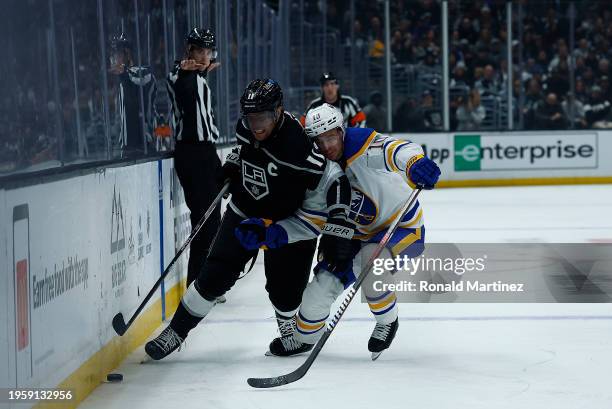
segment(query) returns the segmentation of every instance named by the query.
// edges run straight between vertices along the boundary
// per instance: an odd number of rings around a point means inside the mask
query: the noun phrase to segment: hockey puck
[[[107,375],[107,381],[110,382],[121,382],[123,379],[123,375],[119,373],[111,373]]]

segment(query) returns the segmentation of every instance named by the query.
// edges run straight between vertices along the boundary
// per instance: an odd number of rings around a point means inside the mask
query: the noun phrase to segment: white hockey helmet
[[[305,131],[308,137],[313,139],[327,131],[338,128],[341,128],[344,132],[344,119],[342,113],[339,109],[328,103],[325,103],[320,106],[314,108],[307,112],[305,122]]]

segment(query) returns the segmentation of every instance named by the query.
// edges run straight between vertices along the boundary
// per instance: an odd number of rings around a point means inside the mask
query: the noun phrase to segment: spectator
[[[585,129],[588,125],[588,124],[585,118],[585,112],[584,105],[579,99],[572,97],[572,93],[569,93],[566,98],[561,104],[563,108],[565,114],[572,128],[577,129]]]
[[[351,37],[347,35],[347,45],[356,47],[360,49],[366,46],[367,42],[367,37],[363,32],[362,25],[359,19],[355,19],[353,25],[353,29],[354,43],[351,44]]]
[[[472,83],[474,83],[474,84],[482,80],[484,75],[484,68],[482,67],[477,66],[474,70],[474,75],[472,79]]]
[[[409,97],[397,107],[393,120],[394,131],[407,132],[423,132],[423,123],[424,123],[422,110],[418,106],[416,99]]]
[[[546,98],[546,100],[538,105],[535,115],[537,129],[556,130],[561,130],[567,128],[567,119],[555,93],[549,93]]]
[[[566,63],[566,66],[570,64],[570,59],[568,49],[566,44],[563,39],[559,39],[557,43],[558,52],[552,59],[548,66],[548,71],[553,72],[559,65],[562,60]]]
[[[364,107],[363,111],[367,117],[368,127],[375,129],[381,132],[386,132],[387,130],[386,123],[387,125],[387,110],[382,106],[383,98],[382,94],[378,91],[371,92],[369,103]]]
[[[486,46],[482,46],[476,49],[477,52],[474,61],[474,65],[484,67],[488,65],[489,65],[493,66],[494,62],[491,56],[490,49]]]
[[[584,103],[588,100],[588,95],[586,89],[585,84],[582,78],[581,77],[577,77],[575,81],[575,98],[579,100]]]
[[[400,61],[398,62],[413,64],[417,62],[417,52],[416,47],[413,41],[413,37],[411,33],[408,32],[403,35],[403,44],[400,56]]]
[[[443,125],[442,120],[442,114],[439,107],[435,107],[433,104],[433,96],[429,90],[425,90],[422,95],[421,109],[423,113],[423,117],[422,130],[425,132],[431,132],[441,130]]]
[[[395,61],[400,63],[401,57],[404,53],[404,42],[402,34],[400,30],[395,30],[391,39],[391,49],[392,55]]]
[[[376,16],[373,16],[370,20],[370,31],[369,35],[371,40],[380,39],[384,38],[383,37],[383,32],[380,18]]]
[[[610,75],[609,60],[605,58],[603,58],[599,60],[598,65],[598,70],[596,75],[599,79],[600,78],[604,76],[609,77]]]
[[[463,61],[459,61],[453,70],[453,74],[449,85],[451,88],[458,87],[469,86],[469,81],[466,73],[467,67]]]
[[[377,59],[383,58],[385,53],[385,46],[382,40],[376,39],[375,39],[371,42],[368,55],[372,58]]]
[[[470,44],[474,44],[478,38],[478,34],[473,25],[471,21],[468,17],[463,17],[460,24],[457,28],[458,33],[462,39],[466,39]]]
[[[589,87],[595,85],[595,74],[593,69],[589,66],[590,67],[587,67],[583,73],[582,78],[586,86]]]
[[[479,39],[476,43],[477,50],[478,49],[482,48],[486,49],[490,49],[492,44],[492,38],[490,30],[488,28],[484,28],[480,30],[480,34]]]
[[[425,50],[425,54],[423,59],[421,62],[422,65],[426,66],[431,68],[436,66],[439,65],[437,50],[428,48]]]
[[[578,48],[574,50],[573,54],[575,58],[586,58],[589,52],[589,48],[590,48],[587,38],[581,38],[578,42],[579,46]]]
[[[584,107],[586,121],[589,128],[601,128],[608,127],[607,124],[609,120],[610,108],[610,101],[606,99],[600,87],[596,85],[591,88],[590,100]]]
[[[501,89],[495,70],[492,65],[487,65],[484,69],[483,77],[475,83],[475,86],[479,91],[481,95],[495,95],[499,93]]]
[[[575,60],[575,65],[574,72],[576,77],[581,77],[583,76],[586,69],[585,59],[582,57],[577,57]]]
[[[541,49],[538,53],[536,59],[536,63],[540,68],[541,72],[545,72],[548,68],[548,57],[547,52],[543,49]]]
[[[485,108],[481,104],[479,90],[475,88],[470,91],[469,97],[457,108],[456,113],[458,124],[457,129],[461,131],[466,130],[474,130],[479,129],[486,116]]]
[[[562,60],[556,67],[548,78],[547,77],[546,86],[547,92],[551,92],[557,95],[565,95],[569,90],[569,72],[566,60]]]

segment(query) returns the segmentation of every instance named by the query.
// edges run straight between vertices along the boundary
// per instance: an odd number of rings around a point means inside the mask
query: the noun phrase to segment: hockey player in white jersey
[[[366,128],[344,128],[342,112],[327,103],[308,112],[306,119],[306,134],[314,139],[325,158],[340,163],[351,184],[351,203],[349,217],[345,220],[327,221],[327,226],[339,226],[341,232],[334,248],[337,257],[339,247],[344,248],[350,262],[340,266],[337,262],[330,266],[325,246],[319,245],[319,262],[315,268],[315,275],[304,292],[301,305],[297,314],[294,351],[305,350],[299,344],[314,344],[322,334],[333,303],[343,290],[352,284],[360,271],[361,263],[365,263],[413,190],[417,185],[427,189],[433,189],[438,180],[440,173],[438,166],[424,155],[422,147],[415,143],[378,134],[375,130]],[[366,281],[362,287],[370,308],[376,319],[376,325],[367,345],[374,361],[390,345],[398,329],[398,312],[395,293],[391,291],[377,292]],[[405,216],[380,257],[389,258],[399,256],[415,257],[422,253],[424,246],[425,230],[421,206],[417,201]],[[281,355],[292,355],[291,350]]]

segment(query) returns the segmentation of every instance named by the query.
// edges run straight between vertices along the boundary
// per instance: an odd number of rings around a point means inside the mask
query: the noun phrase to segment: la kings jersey
[[[255,217],[269,219],[274,222],[291,217],[302,205],[307,190],[316,190],[324,173],[326,160],[316,149],[305,133],[298,120],[286,111],[270,137],[264,141],[257,141],[239,119],[236,129],[237,142],[240,149],[239,157],[242,177],[241,185],[233,188],[230,206],[236,213],[244,217]]]

